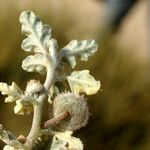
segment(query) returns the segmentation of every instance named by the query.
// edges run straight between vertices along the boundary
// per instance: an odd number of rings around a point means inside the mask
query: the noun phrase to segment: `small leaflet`
[[[50,150],[83,150],[83,146],[82,141],[78,138],[72,136],[73,131],[72,133],[72,131],[67,131],[65,132],[56,132],[53,138],[52,144]]]
[[[68,45],[63,48],[62,49],[59,54],[59,58],[65,63],[66,63],[72,67],[73,69],[76,65],[76,56],[78,59],[78,57],[83,61],[87,61],[89,56],[91,56],[97,51],[98,47],[98,46],[94,40],[81,40],[83,41],[72,40]]]
[[[89,70],[85,70],[81,71],[75,71],[71,73],[71,75],[67,77],[67,79],[68,81],[72,92],[80,94],[78,93],[86,93],[87,95],[91,95],[95,94],[99,91],[100,87],[100,81],[96,81],[93,76],[92,77],[89,73]]]
[[[21,44],[22,49],[28,52],[36,52],[45,53],[46,50],[48,52],[49,45],[49,41],[52,35],[51,34],[51,29],[49,25],[43,25],[38,16],[37,16],[31,11],[25,11],[21,13],[19,20],[22,25],[21,31],[23,32],[21,33],[27,36],[27,38],[23,40],[22,45]]]
[[[22,63],[22,68],[25,70],[29,72],[38,72],[43,75],[44,74],[46,73],[47,61],[48,61],[45,55],[39,53],[35,53],[37,54],[31,55],[29,56],[24,59]]]
[[[5,102],[12,102],[19,98],[20,96],[20,94],[21,96],[23,92],[22,91],[17,85],[15,82],[11,83],[13,84],[9,86],[7,83],[0,82],[0,90],[3,96],[4,95],[8,95],[8,97],[6,97]]]

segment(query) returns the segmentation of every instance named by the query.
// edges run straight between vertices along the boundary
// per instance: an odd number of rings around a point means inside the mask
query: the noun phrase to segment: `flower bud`
[[[27,84],[26,91],[27,93],[32,94],[38,92],[40,92],[43,88],[43,86],[39,81],[35,80],[30,80]]]

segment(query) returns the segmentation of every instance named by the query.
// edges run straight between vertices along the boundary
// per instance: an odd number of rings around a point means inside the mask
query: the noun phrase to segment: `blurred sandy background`
[[[47,23],[51,25],[53,33],[53,37],[58,40],[59,46],[60,48],[66,45],[71,39],[95,39],[99,45],[99,50],[96,55],[90,58],[88,62],[81,62],[75,70],[90,69],[94,77],[102,82],[102,89],[97,95],[91,96],[88,99],[92,115],[87,126],[74,134],[79,137],[80,137],[85,145],[85,149],[90,150],[150,150],[150,71],[149,67],[150,63],[150,22],[149,18],[150,14],[150,4],[149,0],[140,0],[135,2],[124,18],[121,18],[121,22],[114,22],[115,11],[120,8],[115,8],[115,2],[110,5],[106,4],[114,0],[31,0],[1,0],[0,3],[0,81],[6,82],[10,84],[14,80],[20,87],[25,88],[27,80],[38,76],[35,74],[24,72],[20,66],[22,61],[28,54],[21,50],[20,45],[24,37],[20,32],[20,25],[18,20],[20,13],[24,10],[31,10],[38,14],[44,23]],[[8,130],[12,131],[18,135],[22,134],[27,135],[30,128],[32,115],[28,116],[17,116],[13,114],[13,104],[5,104],[3,100],[4,96],[0,96],[0,123]],[[0,141],[0,150],[4,144]],[[126,0],[127,4],[131,0]]]

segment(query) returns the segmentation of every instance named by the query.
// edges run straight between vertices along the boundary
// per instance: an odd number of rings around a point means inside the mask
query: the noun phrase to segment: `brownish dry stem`
[[[57,116],[49,120],[44,123],[44,128],[49,128],[47,127],[53,126],[57,124],[64,119],[70,116],[70,113],[67,111],[64,112]]]

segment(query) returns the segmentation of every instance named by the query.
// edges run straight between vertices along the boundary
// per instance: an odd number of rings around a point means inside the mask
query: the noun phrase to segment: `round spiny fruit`
[[[66,111],[68,111],[70,113],[70,117],[68,117],[59,122],[56,126],[56,130],[57,129],[61,131],[65,131],[68,130],[73,131],[78,129],[86,125],[89,117],[89,109],[87,104],[87,100],[82,96],[73,93],[67,92],[69,93],[64,93],[60,94],[54,99],[53,108],[53,113],[54,117],[55,117]]]

